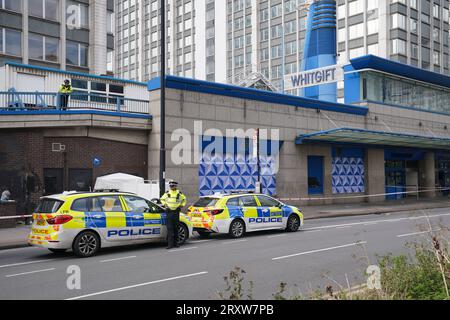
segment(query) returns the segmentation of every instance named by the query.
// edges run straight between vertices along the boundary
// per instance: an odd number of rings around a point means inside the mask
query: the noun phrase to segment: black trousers
[[[166,210],[167,220],[167,224],[168,242],[168,246],[171,247],[178,245],[178,228],[180,217],[180,209],[172,210],[168,209]]]
[[[69,101],[69,97],[71,97],[67,94],[61,94],[60,98],[61,100],[61,109],[63,110],[67,110]]]

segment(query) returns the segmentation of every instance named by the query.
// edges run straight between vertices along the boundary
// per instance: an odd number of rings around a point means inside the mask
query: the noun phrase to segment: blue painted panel
[[[365,193],[365,176],[364,153],[364,149],[360,148],[340,148],[340,153],[336,152],[338,148],[333,148],[332,153],[332,192],[335,194],[358,193]]]
[[[199,168],[199,192],[201,196],[210,195],[216,193],[229,193],[239,191],[255,191],[258,174],[257,161],[252,155],[250,148],[237,148],[238,144],[245,147],[245,143],[244,139],[228,139],[212,137],[203,137],[201,143],[202,153]],[[260,171],[263,193],[270,195],[274,195],[276,191],[276,158],[281,144],[268,141],[265,148],[261,148],[260,159]],[[234,147],[227,142],[234,142]]]
[[[312,195],[319,194],[324,194],[324,157],[320,156],[308,156],[308,194]]]
[[[344,101],[348,104],[357,103],[361,101],[361,80],[359,72],[350,72],[354,70],[352,66],[344,66]]]

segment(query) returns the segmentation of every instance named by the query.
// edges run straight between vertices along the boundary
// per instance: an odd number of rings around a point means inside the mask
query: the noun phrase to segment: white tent
[[[121,192],[130,192],[140,196],[146,199],[151,200],[155,198],[159,198],[159,185],[158,181],[146,181],[140,177],[122,173],[116,173],[96,178],[94,190],[117,190]]]

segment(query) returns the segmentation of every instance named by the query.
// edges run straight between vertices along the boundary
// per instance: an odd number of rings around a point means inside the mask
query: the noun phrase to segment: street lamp
[[[161,90],[160,97],[160,116],[161,122],[160,131],[160,165],[159,180],[160,196],[162,197],[165,192],[166,165],[166,154],[165,131],[165,107],[166,85],[165,81],[166,69],[166,27],[166,0],[161,0],[161,32],[160,55],[161,62],[160,75],[161,82],[160,86]]]

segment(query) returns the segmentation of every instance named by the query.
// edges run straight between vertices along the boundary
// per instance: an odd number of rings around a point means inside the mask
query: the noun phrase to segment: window
[[[239,198],[243,207],[257,207],[257,204],[254,196],[243,196]]]
[[[392,54],[399,54],[406,55],[406,41],[399,39],[395,39],[391,40],[391,46],[392,46],[391,50]]]
[[[0,8],[2,9],[9,10],[17,12],[21,12],[21,1],[17,0],[0,0]]]
[[[267,41],[269,38],[269,29],[267,28],[265,28],[261,30],[261,41]]]
[[[59,20],[59,0],[29,0],[29,15],[45,19],[57,21]]]
[[[358,14],[363,13],[364,8],[363,1],[364,0],[357,0],[352,2],[351,1],[348,5],[349,9],[349,16],[357,15]]]
[[[31,33],[29,35],[29,55],[31,59],[41,60],[53,62],[58,62],[59,58],[59,39],[49,37]]]
[[[91,208],[90,212],[122,212],[124,211],[121,204],[118,196],[100,196],[102,197],[97,197],[91,198],[92,200]]]
[[[282,12],[282,4],[278,4],[271,7],[271,17],[272,19],[277,17],[281,16]]]
[[[10,29],[0,28],[0,53],[7,54],[5,55],[21,56],[22,47],[21,46],[22,33],[19,31]]]
[[[88,67],[88,46],[85,44],[83,44],[71,41],[67,41],[66,44],[66,63],[72,65],[84,67]],[[112,51],[108,52],[108,60],[109,58],[113,58],[109,56],[113,53],[110,52]]]
[[[262,196],[258,195],[257,197],[262,207],[278,207],[280,206],[280,202],[272,198],[266,196]]]
[[[403,15],[398,13],[394,13],[391,17],[391,28],[394,29],[401,29],[406,30],[406,16]]]
[[[359,38],[364,36],[364,24],[362,23],[354,25],[353,25],[349,27],[349,39],[354,39]]]
[[[272,46],[271,50],[272,54],[272,58],[278,58],[282,56],[282,46],[280,45],[275,45],[277,46]]]
[[[164,210],[155,204],[142,198],[137,197],[133,196],[123,196],[123,198],[130,209],[130,212],[145,213],[163,213]]]
[[[241,198],[235,197],[237,198],[232,198],[227,201],[227,206],[241,206],[240,199]]]
[[[378,33],[379,29],[379,23],[378,19],[374,19],[367,22],[367,35],[375,34]]]

